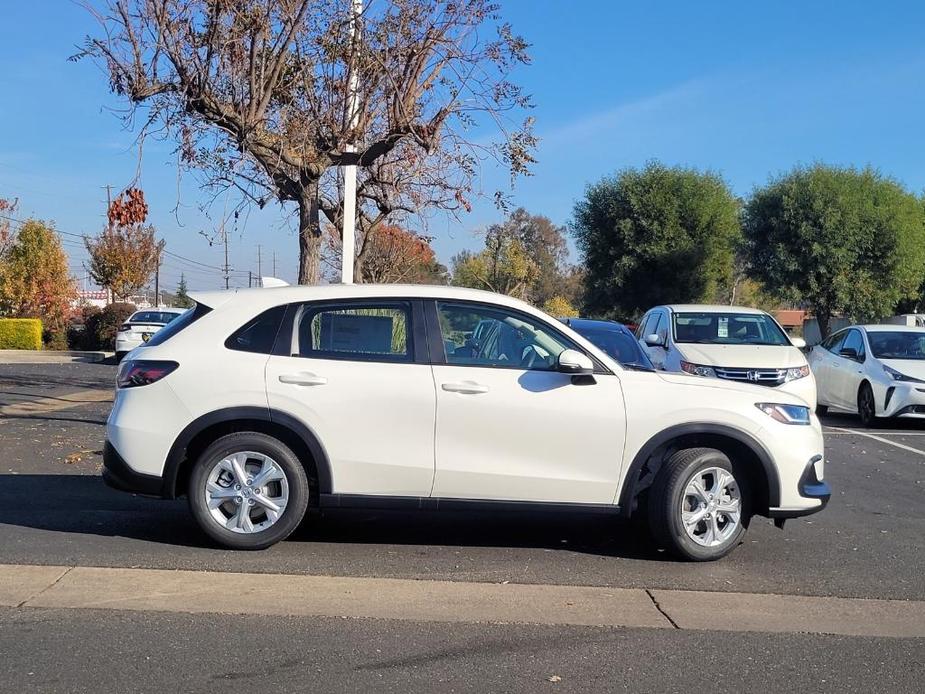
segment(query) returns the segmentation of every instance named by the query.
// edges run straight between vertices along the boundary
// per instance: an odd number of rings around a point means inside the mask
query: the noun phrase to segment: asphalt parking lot
[[[903,421],[863,430],[855,416],[826,416],[827,475],[835,494],[825,513],[789,521],[782,531],[756,518],[743,545],[723,561],[706,564],[679,563],[662,554],[636,526],[593,517],[525,514],[478,517],[472,515],[338,512],[313,517],[289,540],[261,553],[234,553],[214,548],[195,527],[183,501],[165,503],[108,490],[99,477],[103,431],[116,367],[104,364],[0,365],[0,564],[146,568],[581,586],[596,586],[908,600],[925,600],[923,537],[925,533],[925,425]],[[485,632],[481,643],[472,627],[393,625],[296,618],[278,623],[275,639],[317,628],[346,640],[336,648],[313,644],[315,656],[302,660],[290,653],[291,669],[312,668],[335,651],[361,650],[363,634],[375,630],[377,639],[405,639],[424,661],[405,661],[387,649],[357,656],[355,666],[383,661],[391,664],[383,670],[355,669],[353,676],[336,680],[345,689],[374,682],[371,671],[398,686],[397,673],[449,677],[454,683],[499,634],[496,628]],[[789,672],[809,688],[821,678],[859,691],[873,682],[911,690],[925,660],[924,640],[868,640],[806,635],[786,644],[769,635],[741,636],[732,644],[705,634],[706,643],[716,640],[716,657],[750,658],[749,652],[796,654],[800,644],[818,646],[817,665],[796,655]],[[656,642],[677,643],[679,663],[698,652],[694,641],[676,634],[657,636],[645,630],[622,630],[618,636],[574,628],[517,627],[510,632],[510,650],[497,655],[494,686],[528,690],[549,668],[533,660],[528,682],[519,682],[515,660],[547,638],[569,644],[560,654],[572,653],[561,666],[589,687],[598,676],[633,685],[627,660],[600,662],[596,652],[619,647],[636,654]],[[17,652],[41,635],[40,623],[55,623],[57,636],[84,628],[94,634],[110,623],[113,644],[140,618],[95,611],[0,610],[0,651],[14,646],[9,634],[32,634],[15,640]],[[261,630],[260,617],[189,617],[161,615],[148,621],[153,637],[179,628],[194,660],[207,660],[211,652],[196,635],[235,618]],[[102,643],[79,645],[69,658],[103,659]],[[33,676],[6,661],[7,686],[28,684]],[[270,668],[258,682],[292,682],[292,672]],[[151,658],[170,659],[173,646],[154,644]],[[651,672],[648,689],[673,689]],[[229,641],[220,647],[231,657],[244,646]],[[39,690],[54,690],[53,679],[34,680]],[[224,677],[237,669],[215,666],[212,675]],[[859,663],[854,652],[868,653],[867,662]]]

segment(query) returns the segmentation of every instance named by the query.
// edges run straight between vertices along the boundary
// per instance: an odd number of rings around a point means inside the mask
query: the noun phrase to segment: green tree
[[[176,306],[184,308],[192,307],[194,304],[193,300],[189,297],[185,276],[182,272],[177,288],[175,299]]]
[[[653,305],[668,302],[715,301],[729,291],[732,282],[735,251],[740,238],[739,203],[719,174],[680,167],[670,167],[652,161],[642,169],[628,168],[589,186],[583,198],[576,203],[571,228],[585,263],[585,307],[594,313],[626,319],[635,317]]]
[[[69,273],[67,258],[58,236],[50,226],[40,221],[30,219],[23,224],[0,260],[0,316],[39,318],[42,320],[47,342],[58,346],[65,340],[67,319],[71,303],[76,294],[74,283]]]
[[[823,336],[828,334],[831,316],[841,314],[861,320],[877,318],[891,313],[899,300],[914,297],[922,284],[925,264],[925,217],[918,199],[893,180],[869,168],[834,167],[817,164],[810,167],[798,167],[755,191],[745,210],[744,227],[752,258],[752,274],[768,289],[787,301],[803,303],[813,310]]]

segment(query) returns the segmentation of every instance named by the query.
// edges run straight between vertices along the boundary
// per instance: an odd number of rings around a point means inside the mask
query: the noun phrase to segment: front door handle
[[[313,373],[307,372],[301,372],[303,373],[283,374],[277,378],[282,383],[303,386],[317,386],[327,384],[327,378],[319,376]]]
[[[465,394],[479,394],[489,392],[489,386],[470,381],[465,381],[463,382],[459,382],[443,383],[441,386],[444,391]]]

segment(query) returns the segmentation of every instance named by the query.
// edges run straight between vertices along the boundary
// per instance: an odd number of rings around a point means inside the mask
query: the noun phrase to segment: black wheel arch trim
[[[780,481],[772,457],[765,447],[750,433],[732,426],[713,423],[686,423],[670,427],[654,435],[641,447],[634,457],[625,476],[618,504],[627,518],[632,512],[633,500],[636,494],[636,488],[640,480],[640,472],[644,465],[656,450],[675,439],[693,435],[703,435],[724,436],[748,447],[760,462],[764,472],[768,490],[768,506],[772,508],[780,504]]]
[[[186,459],[187,449],[198,434],[215,425],[244,420],[256,420],[282,426],[300,439],[312,455],[318,477],[319,493],[330,494],[332,490],[332,477],[330,463],[327,453],[319,438],[311,429],[298,419],[284,412],[264,407],[246,406],[236,406],[213,411],[199,417],[185,427],[173,443],[166,459],[163,478],[162,495],[167,498],[177,498],[177,485],[181,466]]]

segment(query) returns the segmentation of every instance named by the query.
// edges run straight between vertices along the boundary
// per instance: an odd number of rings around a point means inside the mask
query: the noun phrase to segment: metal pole
[[[355,225],[357,174],[355,165],[346,165],[344,169],[344,196],[342,242],[342,283],[353,284],[355,253]],[[349,126],[352,130],[356,125],[358,106],[358,79],[356,61],[359,43],[358,39],[359,25],[362,12],[362,0],[352,0],[352,18],[350,31],[351,45],[351,57],[348,70],[350,70],[348,87],[349,109]],[[349,143],[346,148],[347,153],[356,152],[356,143]]]
[[[258,269],[257,274],[258,278],[262,277],[261,251],[261,246],[262,245],[258,244],[257,248],[258,254],[257,252],[258,258]]]

